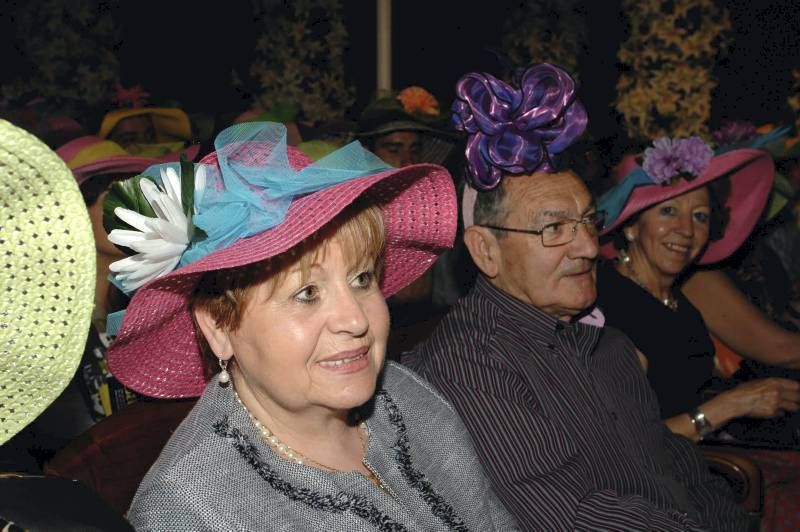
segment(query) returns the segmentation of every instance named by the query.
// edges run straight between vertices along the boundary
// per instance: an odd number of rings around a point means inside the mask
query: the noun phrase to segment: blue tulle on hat
[[[196,213],[193,223],[207,234],[207,238],[193,243],[181,258],[181,265],[189,264],[240,239],[259,233],[278,224],[283,220],[294,197],[321,190],[348,180],[390,169],[383,161],[354,141],[298,171],[291,167],[287,150],[285,125],[276,123],[243,123],[227,128],[215,140],[218,166],[202,165],[205,176],[205,186],[195,199]]]
[[[258,234],[279,224],[283,221],[294,198],[321,190],[354,179],[385,171],[393,168],[355,141],[300,169],[293,168],[289,160],[302,155],[289,153],[286,141],[286,128],[282,123],[250,122],[232,126],[221,132],[215,140],[216,164],[195,164],[194,169],[194,214],[191,222],[202,231],[199,237],[195,234],[177,262],[177,268],[194,262],[241,239]],[[150,166],[142,173],[163,189],[164,185],[162,176],[169,167],[181,176],[181,163],[168,163]],[[109,280],[126,293],[133,293],[112,275]],[[122,314],[111,320],[109,327],[114,333]]]

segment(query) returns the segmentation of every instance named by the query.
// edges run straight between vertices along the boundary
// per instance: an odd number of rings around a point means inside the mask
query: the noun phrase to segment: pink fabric
[[[612,177],[615,183],[619,184],[628,174],[639,166],[636,159],[640,155],[636,154],[631,154],[623,157],[623,158],[612,170]]]
[[[591,312],[580,319],[579,322],[584,324],[601,328],[604,326],[606,320],[603,311],[598,307],[594,307]]]
[[[141,172],[152,165],[179,161],[182,154],[189,160],[193,161],[199,153],[200,145],[193,145],[181,151],[156,158],[141,157],[133,155],[108,157],[74,168],[72,172],[79,185],[92,176],[103,174],[128,173],[136,173]],[[100,142],[110,142],[97,136],[84,136],[73,140],[58,148],[56,152],[63,161],[67,164],[84,149]]]
[[[103,141],[104,140],[99,137],[91,135],[87,135],[72,140],[63,145],[56,150],[57,155],[66,162],[68,162],[76,156],[79,152],[88,147]]]
[[[468,184],[465,184],[462,200],[462,212],[463,224],[465,229],[473,225],[474,225],[474,212],[477,195],[477,191]]]

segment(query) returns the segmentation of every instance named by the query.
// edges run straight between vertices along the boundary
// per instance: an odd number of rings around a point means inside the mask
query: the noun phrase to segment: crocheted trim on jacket
[[[454,510],[433,488],[423,473],[413,467],[410,452],[410,445],[407,435],[407,431],[402,414],[397,406],[385,390],[381,390],[376,394],[383,397],[390,422],[394,425],[398,437],[393,449],[395,453],[395,460],[399,464],[401,473],[409,485],[420,493],[422,498],[430,507],[433,514],[452,530],[466,532],[468,529],[462,519],[458,517]]]
[[[340,492],[334,495],[324,495],[306,488],[299,488],[286,481],[271,468],[268,463],[262,460],[258,451],[250,442],[248,437],[235,428],[230,427],[227,417],[214,424],[214,429],[217,434],[225,438],[245,459],[248,463],[272,488],[281,493],[291,500],[301,503],[318,510],[335,513],[351,512],[369,522],[380,530],[388,532],[403,532],[408,531],[402,524],[395,522],[378,509],[367,499],[361,496]]]
[[[225,438],[239,453],[265,482],[291,500],[299,502],[317,510],[335,513],[350,512],[366,520],[379,530],[389,532],[404,532],[408,530],[405,526],[393,520],[363,496],[341,492],[334,495],[326,495],[307,488],[299,488],[282,478],[261,457],[259,452],[246,435],[229,424],[229,419],[226,417],[213,425],[216,434]],[[421,497],[430,507],[433,514],[452,530],[464,532],[469,530],[452,508],[433,488],[423,474],[413,467],[406,427],[400,410],[385,390],[381,390],[376,394],[383,397],[390,422],[394,425],[398,437],[393,448],[401,473],[409,485],[420,493]]]

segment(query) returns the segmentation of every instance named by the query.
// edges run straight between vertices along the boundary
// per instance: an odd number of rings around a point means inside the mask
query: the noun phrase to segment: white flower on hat
[[[168,273],[175,269],[190,242],[190,225],[183,207],[181,197],[181,178],[173,167],[160,169],[162,184],[161,188],[149,179],[141,179],[139,183],[142,193],[156,214],[156,218],[148,217],[126,208],[118,207],[113,211],[117,217],[137,230],[114,229],[108,236],[109,240],[115,244],[135,250],[137,254],[112,263],[109,268],[115,275],[115,279],[126,292],[130,292],[152,280]],[[194,191],[202,190],[205,183],[205,168],[200,164],[195,173]]]

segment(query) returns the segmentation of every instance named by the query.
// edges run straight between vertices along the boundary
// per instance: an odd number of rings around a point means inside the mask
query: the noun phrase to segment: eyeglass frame
[[[512,228],[485,224],[474,224],[489,229],[535,235],[539,236],[543,247],[559,247],[569,244],[574,241],[577,235],[578,225],[582,223],[592,235],[598,235],[604,227],[606,212],[599,210],[585,215],[579,220],[571,219],[564,219],[560,221],[546,224],[540,230]],[[572,223],[572,236],[568,241],[557,244],[548,245],[544,243],[544,233],[547,227],[564,225],[569,223]],[[594,227],[593,233],[588,224],[590,219],[593,220],[590,225]]]

